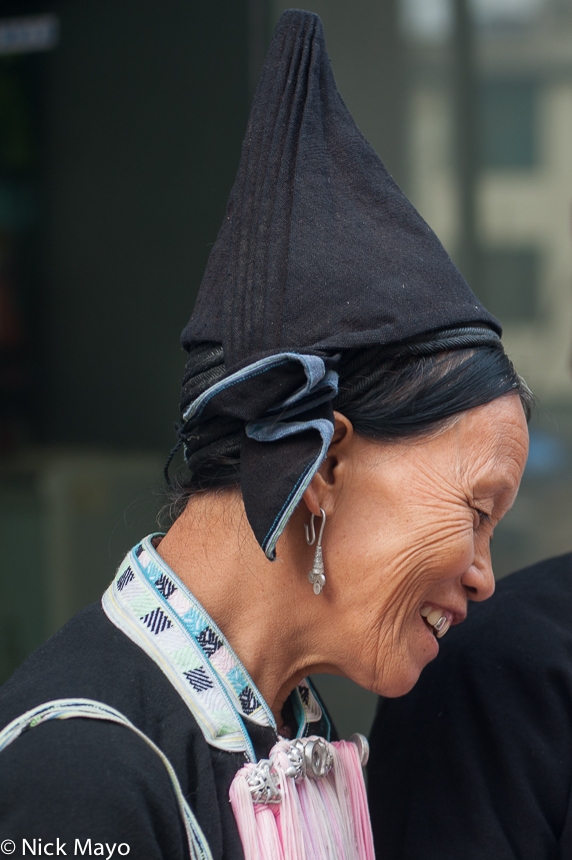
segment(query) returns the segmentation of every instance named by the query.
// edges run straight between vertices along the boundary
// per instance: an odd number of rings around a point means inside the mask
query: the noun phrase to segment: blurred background
[[[156,515],[164,504],[161,470],[172,444],[184,358],[177,340],[190,312],[236,171],[251,98],[276,19],[287,5],[273,0],[57,0],[49,3],[3,0],[0,12],[0,632],[0,683],[28,654],[82,606],[99,598],[124,554],[137,538],[157,529]],[[379,155],[444,243],[481,299],[504,323],[507,350],[539,399],[531,428],[531,453],[518,502],[494,535],[493,560],[497,576],[572,547],[572,0],[309,0],[306,7],[321,15],[338,86],[351,112]],[[369,728],[375,698],[340,678],[318,680],[343,735]]]

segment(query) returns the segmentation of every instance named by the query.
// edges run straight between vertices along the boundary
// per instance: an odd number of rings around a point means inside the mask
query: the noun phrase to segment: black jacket
[[[190,856],[185,831],[167,770],[155,752],[129,728],[90,719],[53,720],[25,732],[0,753],[0,846],[5,838],[16,843],[15,859],[22,856],[22,840],[49,842],[67,843],[59,856],[74,856],[76,838],[84,849],[87,838],[92,840],[92,853],[96,854],[95,843],[127,843],[131,860],[181,860]],[[245,755],[219,750],[207,744],[190,711],[155,663],[109,621],[98,603],[84,609],[28,659],[0,690],[0,728],[35,706],[57,698],[80,697],[102,701],[120,711],[159,746],[174,767],[184,793],[206,837],[215,860],[242,860],[243,852],[228,797],[229,786],[237,770],[245,763]],[[276,739],[274,730],[250,724],[248,728],[257,756],[266,758]]]
[[[381,701],[373,730],[369,778],[370,802],[377,857],[381,860],[566,860],[572,857],[572,553],[542,562],[500,581],[492,600],[471,607],[467,620],[444,637],[439,657],[425,669],[416,687],[405,698]]]

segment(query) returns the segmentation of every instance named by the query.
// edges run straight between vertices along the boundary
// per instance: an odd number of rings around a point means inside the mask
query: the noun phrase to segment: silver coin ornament
[[[366,767],[369,757],[370,747],[367,739],[362,733],[355,733],[350,736],[349,741],[357,747],[362,767]]]
[[[313,779],[320,779],[327,775],[333,765],[333,756],[330,745],[324,740],[318,737],[309,737],[304,746],[304,756],[306,767],[306,775]]]
[[[248,774],[246,778],[254,803],[265,803],[269,804],[281,802],[282,798],[278,777],[274,770],[272,761],[267,759],[262,759],[257,764]]]
[[[287,755],[290,765],[284,772],[285,776],[299,782],[306,778],[317,780],[324,778],[331,771],[334,761],[333,748],[325,739],[317,736],[312,736],[305,738],[299,738],[288,743]],[[246,779],[254,803],[275,804],[282,802],[283,794],[279,774],[273,769],[274,758],[260,760],[248,773]],[[362,767],[366,766],[369,756],[369,743],[364,735],[355,732],[349,739],[357,748]]]
[[[333,766],[333,754],[330,744],[322,738],[312,736],[308,738],[300,738],[293,742],[288,753],[288,757],[290,761],[290,766],[285,774],[298,782],[306,777],[313,779],[320,779],[327,775]]]
[[[285,772],[286,776],[293,779],[297,782],[304,778],[305,774],[305,765],[303,745],[296,741],[291,744],[287,754],[290,764],[288,768]]]

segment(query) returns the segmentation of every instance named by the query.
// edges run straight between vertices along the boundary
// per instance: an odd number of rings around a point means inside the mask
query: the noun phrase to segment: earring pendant
[[[308,579],[313,586],[314,594],[319,595],[325,585],[326,581],[324,570],[324,565],[322,547],[322,538],[326,521],[326,515],[323,509],[319,508],[322,520],[316,547],[312,569],[308,575]],[[316,541],[316,536],[314,522],[316,516],[312,513],[310,523],[310,528],[306,525],[304,526],[307,544],[312,546]]]
[[[324,571],[323,554],[321,545],[318,544],[316,548],[312,570],[308,573],[308,579],[313,586],[314,594],[319,595],[326,582]]]

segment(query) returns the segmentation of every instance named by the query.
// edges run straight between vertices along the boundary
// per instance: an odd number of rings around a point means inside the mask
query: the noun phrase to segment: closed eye
[[[485,523],[488,524],[492,524],[492,520],[490,516],[484,511],[480,509],[475,507],[473,510],[475,514],[475,528],[477,528]]]

